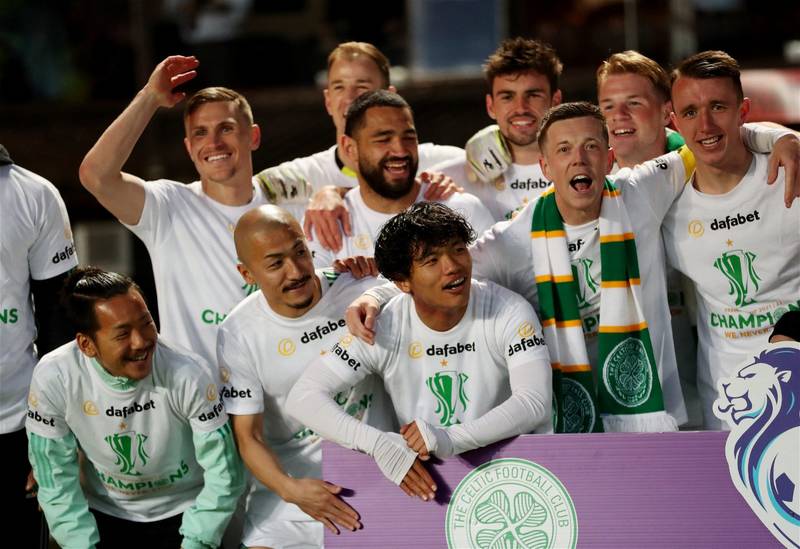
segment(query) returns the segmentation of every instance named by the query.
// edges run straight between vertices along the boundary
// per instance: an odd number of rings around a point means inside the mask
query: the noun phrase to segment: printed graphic
[[[293,354],[296,350],[296,346],[292,339],[288,338],[282,338],[278,343],[278,351],[280,355],[285,356],[289,356]]]
[[[603,382],[609,393],[616,402],[626,407],[636,407],[646,402],[650,395],[653,383],[652,374],[645,347],[641,340],[629,337],[615,346],[606,359],[603,371]]]
[[[449,549],[479,549],[566,549],[576,547],[578,534],[577,516],[571,497],[557,477],[545,468],[531,461],[520,459],[497,459],[484,464],[469,473],[458,485],[454,491],[447,511],[446,522],[446,532]]]
[[[426,384],[437,400],[437,407],[435,413],[440,415],[440,424],[443,426],[450,426],[461,422],[455,417],[457,412],[466,410],[468,401],[464,385],[468,379],[468,375],[454,371],[441,371],[426,379]]]
[[[357,249],[362,250],[367,250],[371,248],[372,244],[372,240],[368,234],[358,234],[354,239],[354,245]]]
[[[713,265],[726,277],[730,285],[729,295],[735,295],[735,306],[740,308],[755,302],[752,296],[758,289],[761,279],[758,275],[753,265],[758,256],[751,252],[743,250],[733,250],[725,252],[715,260]]]
[[[598,292],[599,286],[591,275],[590,271],[593,261],[587,258],[578,259],[578,260],[571,265],[573,277],[577,284],[577,289],[578,307],[581,309],[588,307],[592,298]]]
[[[120,474],[135,476],[141,476],[141,472],[137,471],[137,466],[141,467],[146,466],[149,456],[144,445],[149,436],[133,431],[126,432],[113,434],[105,437],[105,440],[115,454],[117,459],[115,464],[120,467]]]
[[[527,338],[531,337],[534,333],[534,329],[531,323],[526,321],[519,326],[517,330],[517,334],[522,338]]]
[[[421,357],[423,353],[422,345],[420,342],[414,341],[409,344],[408,352],[410,357],[415,359]]]
[[[561,384],[562,396],[562,413],[564,421],[564,433],[587,433],[591,432],[596,421],[595,412],[591,396],[584,387],[578,382],[567,377],[562,377]]]
[[[83,403],[82,409],[85,415],[92,416],[98,415],[99,411],[95,403],[89,400],[88,400]]]
[[[800,400],[800,344],[791,341],[771,345],[752,358],[745,361],[735,370],[737,376],[718,380],[718,398],[715,402],[713,410],[716,416],[727,423],[731,430],[726,442],[725,453],[733,483],[750,507],[776,538],[786,547],[800,548],[800,416],[797,411]]]
[[[688,225],[688,232],[690,236],[697,238],[701,237],[704,233],[705,229],[702,221],[698,220],[691,220]]]

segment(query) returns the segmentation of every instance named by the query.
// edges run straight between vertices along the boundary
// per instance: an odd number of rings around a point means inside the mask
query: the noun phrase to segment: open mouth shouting
[[[398,178],[403,178],[408,176],[410,172],[411,162],[410,156],[399,158],[395,157],[386,159],[382,163],[382,169],[388,173],[393,179]]]
[[[570,181],[570,187],[574,190],[579,193],[585,193],[590,191],[593,182],[591,177],[585,174],[576,174]]]

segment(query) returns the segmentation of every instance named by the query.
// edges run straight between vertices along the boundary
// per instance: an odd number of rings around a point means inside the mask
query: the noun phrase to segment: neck
[[[468,303],[457,308],[445,308],[428,307],[421,303],[415,300],[414,303],[416,312],[420,319],[425,325],[433,330],[443,332],[449,330],[457,325],[463,317],[468,307]]]
[[[724,194],[734,189],[738,184],[747,172],[752,161],[752,154],[742,145],[742,154],[730,155],[735,157],[729,162],[716,166],[712,166],[698,161],[693,180],[693,185],[697,190],[706,194]]]
[[[537,164],[541,157],[540,151],[537,143],[535,142],[525,146],[519,146],[508,142],[510,146],[510,150],[512,157],[514,163],[520,165],[530,165]]]
[[[404,211],[414,203],[420,191],[421,187],[419,183],[415,180],[409,192],[401,198],[395,199],[386,198],[377,193],[359,177],[359,185],[358,189],[365,204],[371,209],[380,213],[391,214],[396,214]]]
[[[314,288],[310,304],[305,307],[301,308],[290,307],[282,303],[271,303],[262,289],[262,294],[271,310],[283,317],[294,319],[300,318],[314,308],[320,300],[322,295],[321,288],[321,282],[318,276],[315,273],[312,277],[312,281],[314,284]]]
[[[561,215],[564,223],[574,226],[582,225],[597,220],[600,216],[602,196],[596,203],[585,209],[580,209],[572,208],[563,203],[557,193],[555,197],[557,207]]]
[[[224,184],[206,180],[201,181],[202,188],[205,194],[210,198],[215,201],[228,206],[242,206],[247,204],[253,199],[254,191],[252,181],[252,174],[248,174],[240,178],[241,180],[234,183]]]

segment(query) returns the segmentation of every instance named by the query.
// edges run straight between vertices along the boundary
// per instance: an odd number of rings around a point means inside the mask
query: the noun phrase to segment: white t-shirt
[[[751,354],[765,346],[774,324],[785,311],[800,308],[800,206],[796,200],[788,210],[784,204],[784,172],[780,170],[777,182],[767,186],[767,155],[755,154],[746,174],[733,190],[723,195],[705,194],[688,185],[668,214],[664,226],[664,238],[669,261],[695,283],[698,306],[698,385],[703,405],[704,422],[707,427],[723,428],[724,424],[713,415],[711,407],[717,396],[717,382],[720,377],[730,377],[734,367]]]
[[[36,332],[30,292],[30,280],[45,280],[61,274],[78,265],[68,216],[64,203],[57,190],[51,183],[34,173],[13,164],[0,166],[0,204],[2,208],[2,221],[0,225],[0,433],[4,434],[22,429],[25,421],[25,402],[30,381],[37,358],[34,343]]]
[[[302,317],[294,319],[281,316],[273,311],[260,291],[251,295],[234,308],[220,327],[218,338],[218,359],[223,379],[227,379],[223,395],[228,413],[235,415],[264,414],[264,439],[276,454],[286,473],[295,478],[322,478],[320,438],[302,424],[285,413],[285,402],[289,391],[311,361],[322,354],[347,333],[344,317],[345,308],[364,291],[375,285],[377,280],[372,276],[357,281],[348,272],[336,278],[335,273],[319,270],[316,274],[320,281],[323,294],[319,302]],[[397,428],[391,405],[378,378],[370,377],[349,393],[336,395],[336,399],[348,413],[382,430],[393,430]],[[251,521],[258,523],[274,520],[313,520],[295,505],[287,503],[256,481],[248,498],[247,511]]]
[[[35,368],[29,396],[26,428],[41,437],[56,439],[73,432],[86,458],[83,462],[83,489],[91,508],[116,517],[137,522],[150,522],[176,515],[191,506],[203,485],[203,471],[196,461],[192,433],[210,433],[226,423],[227,415],[218,396],[218,386],[210,367],[201,357],[182,352],[159,340],[154,355],[152,373],[128,390],[114,390],[101,378],[96,365],[78,349],[76,342],[70,342],[45,355]]]
[[[279,164],[278,168],[288,168],[295,171],[305,178],[315,192],[325,185],[333,185],[350,188],[358,185],[357,177],[353,171],[339,165],[336,158],[336,145],[325,150],[306,157],[299,158]],[[428,170],[433,166],[452,158],[465,158],[464,150],[458,147],[428,143],[418,144],[418,171]]]
[[[538,318],[530,305],[517,294],[490,282],[473,280],[467,310],[457,326],[443,332],[433,330],[423,323],[417,313],[412,297],[406,293],[392,298],[377,318],[375,344],[371,346],[350,335],[339,342],[321,359],[344,381],[355,384],[372,372],[381,377],[394,405],[398,420],[404,425],[419,417],[437,428],[476,420],[511,397],[509,370],[519,366],[550,369],[549,357]],[[547,433],[552,431],[550,414],[536,429]],[[549,394],[551,389],[547,387],[543,392]]]
[[[687,418],[675,357],[666,287],[665,264],[661,234],[661,224],[669,207],[681,191],[687,178],[683,162],[677,153],[670,153],[631,169],[622,169],[612,178],[620,191],[634,230],[643,298],[642,309],[647,322],[664,395],[665,410],[681,425]],[[525,296],[528,301],[538,307],[530,235],[535,201],[524,208],[512,221],[499,223],[482,235],[471,249],[474,276],[489,279]],[[579,296],[589,296],[590,305],[595,291],[591,286],[599,280],[599,237],[585,225],[581,227],[565,227],[569,241],[575,249],[570,251],[571,264],[578,269]],[[581,311],[590,363],[597,366],[597,327],[594,323],[599,322],[599,303],[595,306],[584,307]],[[586,263],[582,259],[592,260],[588,277],[580,275]],[[575,236],[587,242],[579,247]]]
[[[348,236],[343,235],[343,245],[341,250],[335,253],[322,247],[318,240],[309,242],[309,248],[314,255],[314,264],[319,268],[327,267],[333,264],[334,260],[360,255],[370,257],[374,255],[374,243],[383,225],[396,214],[389,214],[375,211],[368,207],[363,199],[359,187],[347,192],[344,198],[345,206],[350,214],[352,235]],[[492,225],[493,220],[489,212],[476,197],[467,193],[455,193],[446,199],[437,201],[451,208],[465,217],[478,235]],[[424,195],[427,185],[422,185],[414,203],[425,201]]]
[[[529,165],[511,164],[501,178],[491,183],[485,183],[475,178],[470,172],[470,168],[464,156],[435,166],[430,170],[443,173],[451,178],[468,192],[478,197],[489,210],[496,222],[510,219],[528,203],[541,195],[551,183],[544,175],[538,163]]]
[[[233,307],[246,296],[257,290],[257,286],[246,284],[237,270],[237,259],[233,237],[233,231],[240,216],[251,209],[267,203],[260,186],[254,184],[254,194],[250,203],[242,206],[227,206],[214,201],[203,192],[199,181],[187,185],[172,181],[160,180],[145,183],[145,203],[139,224],[126,226],[145,243],[151,258],[157,292],[161,334],[170,342],[197,353],[213,364],[216,360],[216,339],[218,326]]]

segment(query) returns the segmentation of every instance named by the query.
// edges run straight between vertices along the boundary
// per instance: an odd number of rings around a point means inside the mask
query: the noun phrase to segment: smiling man
[[[172,342],[198,353],[211,362],[216,359],[215,346],[218,326],[230,309],[257,288],[243,283],[238,273],[232,232],[237,220],[248,209],[269,202],[297,201],[298,205],[293,212],[300,215],[307,199],[302,188],[270,188],[259,185],[253,177],[252,152],[260,145],[261,129],[254,123],[251,108],[243,96],[228,88],[206,88],[197,92],[188,100],[184,114],[185,147],[201,179],[188,185],[165,179],[147,182],[122,170],[138,139],[159,108],[171,108],[183,100],[185,94],[174,89],[194,78],[199,62],[193,57],[171,56],[158,65],[145,86],[117,119],[112,123],[85,157],[80,168],[80,180],[96,199],[146,244],[153,265],[162,334]]]
[[[76,330],[75,340],[45,355],[35,369],[28,399],[27,423],[29,455],[39,487],[38,498],[56,542],[64,548],[127,547],[133,539],[138,547],[204,549],[217,547],[244,485],[244,476],[227,416],[218,395],[216,376],[202,358],[179,351],[158,340],[156,329],[140,290],[128,277],[94,268],[77,269],[66,281],[62,302]],[[79,459],[78,448],[86,459]]]
[[[321,440],[313,431],[287,414],[285,404],[288,393],[308,363],[331,347],[346,331],[342,317],[347,304],[362,292],[375,284],[375,277],[356,280],[349,274],[337,275],[331,271],[315,271],[301,227],[291,215],[276,206],[262,206],[245,213],[237,224],[234,236],[240,263],[239,269],[246,283],[259,285],[261,289],[242,301],[220,326],[217,349],[220,366],[228,379],[230,397],[225,401],[242,458],[256,479],[247,498],[243,544],[250,548],[281,547],[321,547],[323,540],[323,525],[338,534],[338,527],[356,529],[359,525],[357,513],[338,497],[342,488],[321,480]],[[336,401],[346,413],[384,429],[390,429],[396,421],[380,381],[371,375],[357,386],[336,395]]]
[[[403,98],[391,91],[379,90],[363,94],[352,102],[347,112],[343,150],[352,165],[356,167],[359,185],[345,195],[345,205],[351,216],[352,235],[345,236],[342,249],[335,253],[326,249],[317,241],[310,243],[316,267],[332,266],[334,260],[355,256],[372,256],[374,241],[381,226],[393,216],[417,202],[424,200],[426,186],[415,178],[419,161],[417,134],[411,109]],[[475,196],[464,193],[457,193],[441,202],[459,211],[481,232],[493,223],[491,215]]]
[[[518,37],[504,41],[488,59],[483,69],[489,89],[485,99],[487,112],[497,123],[478,132],[466,145],[467,156],[434,166],[432,170],[449,176],[471,193],[479,197],[497,221],[508,219],[529,201],[539,196],[550,183],[542,174],[539,164],[540,152],[536,138],[540,122],[546,110],[562,101],[559,80],[562,70],[562,64],[551,46],[540,41]]]
[[[772,167],[766,155],[749,152],[738,133],[750,110],[750,100],[744,96],[737,62],[723,51],[706,51],[685,59],[672,73],[673,120],[696,158],[697,166],[690,182],[667,218],[664,227],[666,250],[671,263],[695,283],[698,306],[698,385],[703,405],[704,424],[708,428],[722,429],[726,427],[712,412],[719,378],[731,376],[729,369],[766,344],[773,326],[786,311],[800,309],[800,206],[787,188],[786,180],[791,178],[791,171]],[[770,187],[764,184],[777,170],[777,179]]]
[[[517,294],[488,282],[472,280],[472,262],[467,247],[476,235],[462,217],[440,203],[419,203],[394,217],[384,225],[376,242],[375,258],[380,272],[395,283],[402,293],[390,301],[377,323],[375,346],[369,346],[348,334],[333,345],[329,353],[315,359],[291,391],[287,403],[288,412],[327,439],[372,455],[385,476],[410,495],[419,495],[418,486],[426,488],[421,497],[427,501],[434,497],[435,486],[419,460],[433,454],[444,458],[509,437],[535,431],[551,432],[551,369],[540,326],[532,307]],[[403,437],[357,422],[338,407],[331,396],[358,383],[372,373],[381,377],[394,405]]]

